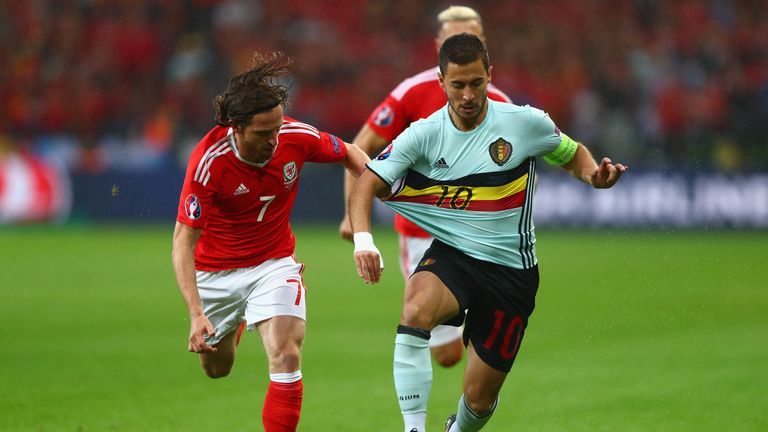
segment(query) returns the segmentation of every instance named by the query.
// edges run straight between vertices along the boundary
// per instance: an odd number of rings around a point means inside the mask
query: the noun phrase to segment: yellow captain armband
[[[551,153],[543,157],[546,162],[553,165],[563,165],[571,161],[577,151],[579,144],[563,133],[560,133],[561,141],[558,147]]]

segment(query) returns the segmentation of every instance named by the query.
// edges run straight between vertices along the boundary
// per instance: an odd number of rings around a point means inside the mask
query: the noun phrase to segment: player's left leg
[[[485,363],[479,356],[470,342],[467,351],[467,366],[464,378],[464,393],[459,400],[456,418],[452,426],[446,431],[454,432],[458,431],[467,432],[479,431],[488,422],[496,408],[499,393],[508,373],[494,368]]]
[[[299,420],[303,395],[303,387],[301,369],[301,346],[304,338],[306,325],[304,320],[293,316],[276,316],[259,324],[257,328],[262,339],[268,358],[269,364],[270,382],[265,399],[262,415],[264,426],[266,432],[290,432],[295,431]]]
[[[467,364],[464,380],[464,392],[459,401],[455,422],[448,431],[474,432],[479,430],[488,422],[496,407],[499,392],[518,354],[528,322],[534,308],[539,279],[537,267],[526,269],[514,269],[491,263],[477,263],[477,275],[478,282],[472,304],[467,312],[465,338],[468,342],[467,355]]]
[[[301,274],[304,267],[291,256],[267,261],[262,264],[253,290],[248,296],[245,316],[249,329],[257,328],[260,335],[268,358],[270,379],[262,413],[263,424],[266,432],[295,432],[299,420],[302,403],[303,393],[301,366],[301,347],[304,339],[306,324],[306,292]]]

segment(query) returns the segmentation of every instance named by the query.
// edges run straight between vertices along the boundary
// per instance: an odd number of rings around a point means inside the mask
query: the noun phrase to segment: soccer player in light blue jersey
[[[479,37],[464,33],[446,39],[439,52],[439,79],[449,104],[425,119],[415,122],[382,152],[354,184],[349,197],[349,212],[355,240],[355,262],[359,276],[368,284],[380,281],[382,259],[370,233],[371,198],[375,196],[436,238],[406,285],[403,307],[395,341],[393,373],[398,400],[404,420],[405,432],[424,432],[432,375],[428,343],[431,331],[437,324],[465,325],[464,340],[468,350],[463,393],[459,400],[457,415],[449,417],[445,431],[480,431],[496,409],[498,394],[518,352],[534,303],[539,280],[532,215],[533,183],[537,155],[552,164],[559,165],[576,178],[596,188],[611,188],[628,168],[605,157],[598,165],[586,147],[563,134],[543,110],[495,102],[486,97],[491,74],[487,50]]]

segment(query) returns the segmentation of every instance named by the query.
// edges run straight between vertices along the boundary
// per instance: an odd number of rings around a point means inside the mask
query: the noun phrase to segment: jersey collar
[[[229,140],[230,145],[235,155],[240,161],[252,166],[260,168],[264,167],[271,161],[272,157],[261,163],[257,163],[249,161],[243,158],[240,154],[237,148],[236,142],[234,136],[234,132],[232,128],[229,128],[227,135]],[[278,142],[273,153],[273,157],[276,152],[279,145],[279,139]]]

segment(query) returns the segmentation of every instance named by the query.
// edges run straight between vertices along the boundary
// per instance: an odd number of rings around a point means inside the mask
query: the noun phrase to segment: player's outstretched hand
[[[348,241],[353,242],[353,231],[349,217],[346,213],[340,224],[339,229],[339,233],[342,238]]]
[[[618,181],[622,174],[628,170],[628,166],[619,163],[613,164],[609,158],[605,157],[601,161],[599,165],[591,177],[591,183],[594,188],[599,188],[599,189],[612,187]]]
[[[358,275],[367,283],[375,284],[379,281],[384,267],[383,259],[379,251],[373,242],[371,234],[366,232],[358,232],[353,235],[355,246],[354,257]]]
[[[210,322],[205,315],[201,315],[193,319],[192,318],[189,340],[189,344],[188,348],[190,352],[200,353],[207,352],[216,352],[217,348],[206,343],[205,338],[206,335],[212,336],[215,335],[215,330]]]

